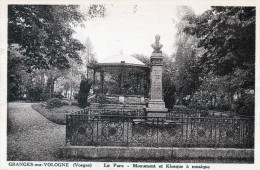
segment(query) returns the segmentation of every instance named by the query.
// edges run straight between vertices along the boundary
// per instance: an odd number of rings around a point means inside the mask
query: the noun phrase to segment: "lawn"
[[[31,105],[33,106],[31,107],[38,112],[46,118],[51,121],[58,124],[62,124],[62,125],[66,124],[66,114],[74,112],[79,110],[81,109],[77,106],[73,105],[64,105],[58,108],[54,108],[50,109],[46,108],[46,107],[39,103]]]

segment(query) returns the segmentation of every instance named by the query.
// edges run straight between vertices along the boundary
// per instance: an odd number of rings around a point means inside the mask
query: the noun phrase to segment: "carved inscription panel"
[[[162,99],[162,72],[161,68],[158,68],[158,65],[157,67],[153,67],[152,69],[151,76],[151,99],[155,99],[158,100]]]

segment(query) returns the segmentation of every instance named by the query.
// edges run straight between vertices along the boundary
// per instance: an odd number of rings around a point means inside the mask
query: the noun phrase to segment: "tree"
[[[217,75],[229,75],[239,70],[245,74],[246,76],[241,79],[243,88],[254,88],[254,78],[255,70],[254,72],[255,54],[255,7],[212,7],[212,9],[207,11],[200,16],[191,18],[190,20],[191,24],[185,28],[186,32],[199,38],[200,40],[198,47],[203,47],[206,49],[202,55],[200,62],[201,67],[207,72],[213,71]]]
[[[133,54],[132,56],[136,58],[141,61],[149,67],[151,66],[150,58],[142,54]]]
[[[88,8],[88,16],[91,18],[98,17],[102,18],[106,16],[106,9],[105,5],[99,4],[92,4],[94,5],[90,5]]]
[[[175,36],[175,44],[177,47],[176,53],[174,55],[175,58],[173,76],[174,74],[174,84],[176,88],[177,103],[182,104],[183,98],[189,95],[193,95],[198,88],[200,84],[199,78],[200,74],[200,70],[197,65],[198,65],[198,57],[202,49],[196,47],[198,40],[197,38],[184,32],[185,27],[189,26],[189,19],[194,17],[195,14],[191,7],[182,6],[177,8],[177,15],[179,20],[176,25],[177,29],[177,32]]]
[[[37,84],[38,78],[41,82],[41,87],[43,92],[49,94],[49,97],[53,96],[54,88],[54,84],[71,65],[69,60],[72,59],[78,63],[82,63],[80,54],[85,48],[85,46],[75,39],[72,36],[74,32],[73,28],[86,19],[97,17],[104,17],[106,9],[104,5],[90,5],[86,14],[82,13],[77,5],[8,5],[8,66],[10,66],[8,69],[8,96],[15,96],[20,95],[23,88],[23,82],[28,80],[31,84]],[[24,76],[20,76],[19,70],[13,69],[16,65],[20,67]],[[15,44],[16,50],[20,55],[11,52],[12,48]],[[27,86],[25,91],[35,87]],[[47,78],[47,86],[42,89],[45,84]]]
[[[19,44],[22,50],[24,50],[23,55],[25,56],[24,63],[27,67],[29,72],[33,69],[47,69],[51,67],[55,67],[59,69],[67,68],[69,67],[67,59],[64,57],[67,55],[71,58],[78,59],[76,60],[80,61],[78,51],[83,50],[84,46],[77,40],[72,37],[73,31],[72,26],[84,20],[84,16],[78,11],[78,6],[72,5],[8,5],[8,44]]]
[[[83,76],[81,78],[80,89],[78,95],[78,103],[81,108],[84,108],[90,104],[87,102],[89,93],[91,87],[91,83]]]
[[[243,105],[247,105],[251,102],[250,106],[254,106],[253,97],[246,97],[245,103],[241,104],[242,100],[239,99],[249,95],[248,91],[254,91],[255,83],[255,7],[212,7],[212,9],[205,12],[200,16],[196,16],[189,18],[190,24],[185,27],[184,32],[190,35],[197,37],[199,41],[197,48],[203,47],[205,50],[201,52],[201,57],[199,58],[198,63],[203,75],[203,83],[201,88],[205,90],[214,89],[217,101],[220,95],[223,104],[229,104],[229,109],[234,103],[234,95],[238,95],[238,102],[237,106],[244,109]],[[214,88],[207,88],[213,84],[214,84]],[[228,99],[226,103],[224,99]],[[214,94],[210,92],[209,94]]]
[[[58,84],[61,86],[61,90],[65,90],[67,95],[68,90],[69,92],[70,90],[70,94],[69,99],[72,99],[72,94],[78,89],[79,89],[80,80],[80,76],[85,74],[84,66],[85,65],[77,63],[74,59],[72,59],[68,58],[69,64],[70,64],[70,68],[64,70],[63,73],[58,80]]]
[[[84,59],[83,59],[85,62],[85,64],[87,68],[87,79],[89,78],[89,74],[91,74],[89,70],[89,67],[93,65],[95,63],[97,63],[97,59],[95,58],[95,54],[93,48],[93,46],[89,37],[88,37],[85,43],[86,50],[85,51]]]
[[[174,75],[174,70],[175,72],[173,56],[170,57],[165,54],[163,54],[164,56],[163,62],[163,66],[162,81],[163,96],[165,104],[165,106],[169,109],[173,109],[173,105],[175,104],[176,96],[175,98],[176,90]]]
[[[24,57],[19,51],[19,46],[17,45],[13,45],[15,46],[9,46],[8,51],[8,101],[17,99],[22,98],[23,92],[23,88],[25,88],[31,82],[29,77],[26,72],[26,69],[22,63],[22,61],[24,58]]]
[[[23,66],[23,70],[28,73],[32,80],[34,74],[39,70],[48,70],[48,87],[51,97],[54,90],[54,83],[57,77],[55,74],[60,70],[70,67],[66,56],[73,58],[79,62],[81,61],[78,53],[80,50],[84,50],[84,46],[77,40],[72,37],[73,31],[72,26],[84,20],[84,16],[78,11],[78,6],[68,5],[8,5],[8,39],[9,51],[11,46],[15,45],[17,46],[16,50],[20,52],[23,57],[9,60],[9,65],[15,65],[16,60],[19,60],[19,65]],[[13,79],[9,79],[9,85],[13,84]],[[9,54],[7,58],[13,58]],[[19,81],[23,81],[21,77]]]

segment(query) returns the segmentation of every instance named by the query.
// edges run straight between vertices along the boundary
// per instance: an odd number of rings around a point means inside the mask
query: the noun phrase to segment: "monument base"
[[[156,119],[159,118],[158,120],[162,120],[162,119],[166,118],[168,111],[168,110],[169,109],[165,108],[165,104],[161,99],[160,101],[154,100],[150,100],[148,104],[148,108],[146,108],[146,109],[148,120],[151,120],[152,118]],[[151,119],[148,118],[150,117]]]
[[[147,108],[146,110],[147,114],[147,117],[157,117],[161,118],[166,117],[167,113],[168,113],[168,109],[165,108],[163,109]]]
[[[163,100],[150,100],[148,103],[148,109],[153,109],[151,108],[156,109],[166,109],[165,106],[165,104]]]

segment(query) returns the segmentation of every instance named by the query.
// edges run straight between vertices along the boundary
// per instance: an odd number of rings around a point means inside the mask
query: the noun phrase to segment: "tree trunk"
[[[52,80],[51,91],[51,95],[53,98],[54,94],[54,78],[52,76]]]
[[[49,79],[48,82],[47,86],[49,86],[49,94],[50,92],[49,97],[52,98],[53,97],[54,89],[54,79],[52,74],[49,74],[51,75],[47,78]]]
[[[71,95],[72,97],[72,82],[70,82],[70,95],[69,99],[71,100],[72,99]]]

